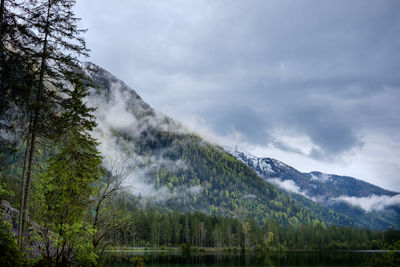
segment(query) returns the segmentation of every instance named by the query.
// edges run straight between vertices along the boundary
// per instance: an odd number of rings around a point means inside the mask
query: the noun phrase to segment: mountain
[[[124,157],[136,170],[127,178],[126,184],[133,195],[145,204],[150,203],[169,210],[178,210],[182,212],[200,211],[209,214],[215,214],[239,218],[253,218],[261,223],[270,218],[281,224],[289,225],[307,224],[321,222],[328,224],[355,225],[350,218],[321,207],[312,202],[308,203],[315,208],[304,205],[273,185],[267,182],[248,166],[218,146],[206,141],[170,118],[158,112],[145,103],[135,91],[104,69],[91,63],[86,63],[87,73],[97,85],[88,99],[89,103],[97,107],[98,126],[94,134],[100,142],[99,149],[105,157],[105,161]]]
[[[225,148],[230,153],[250,167],[268,182],[274,184],[290,193],[296,199],[304,205],[307,199],[326,207],[351,218],[359,226],[375,229],[400,228],[400,197],[399,193],[393,192],[354,178],[346,176],[341,176],[317,172],[303,173],[275,159],[269,158],[261,158],[230,148]]]

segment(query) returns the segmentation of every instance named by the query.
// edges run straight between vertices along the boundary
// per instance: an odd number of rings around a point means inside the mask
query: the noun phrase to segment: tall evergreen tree
[[[34,56],[36,53],[31,44],[38,41],[37,36],[30,30],[31,24],[27,23],[28,12],[27,3],[13,0],[2,0],[0,4],[0,37],[1,41],[0,46],[0,130],[1,152],[9,157],[17,151],[13,150],[20,140],[26,139],[26,148],[23,166],[23,172],[24,174],[29,150],[29,134],[27,134],[30,125],[29,121],[32,116],[33,105],[32,98],[33,94],[32,90],[35,84],[36,77],[34,71],[37,67],[37,62]],[[23,181],[21,191],[25,191],[25,184]],[[19,238],[19,244],[21,239]]]
[[[96,125],[92,114],[93,108],[88,108],[84,100],[88,93],[86,88],[78,79],[71,96],[61,101],[64,109],[60,117],[56,119],[59,130],[58,141],[61,145],[59,152],[50,158],[48,168],[41,174],[35,198],[38,204],[36,220],[43,224],[48,233],[53,232],[57,234],[56,240],[51,239],[50,235],[45,235],[48,264],[66,264],[72,260],[78,260],[87,259],[94,260],[94,253],[91,239],[93,232],[90,223],[85,221],[85,216],[95,190],[94,183],[99,179],[101,158],[96,148],[97,143],[89,134]],[[54,256],[51,252],[50,246],[53,242],[56,249]]]
[[[39,51],[34,57],[38,63],[38,81],[34,93],[35,97],[34,104],[34,109],[32,114],[31,121],[26,161],[26,172],[24,172],[23,185],[23,189],[21,195],[21,203],[19,225],[20,246],[22,247],[22,238],[24,234],[24,226],[28,216],[30,190],[32,181],[32,176],[34,169],[37,139],[41,129],[52,132],[53,129],[46,124],[41,127],[41,122],[46,122],[51,121],[46,117],[49,113],[44,112],[49,105],[55,108],[60,108],[61,113],[63,108],[62,96],[71,94],[68,83],[76,83],[76,81],[71,81],[72,73],[76,72],[79,67],[79,62],[78,57],[82,55],[87,55],[88,51],[84,40],[80,35],[84,30],[79,30],[76,24],[79,19],[75,17],[72,8],[76,2],[72,0],[42,0],[40,1],[32,1],[33,5],[24,8],[28,16],[25,21],[34,27],[38,34],[38,41],[33,44],[37,47],[41,47]],[[54,115],[54,112],[49,114]]]

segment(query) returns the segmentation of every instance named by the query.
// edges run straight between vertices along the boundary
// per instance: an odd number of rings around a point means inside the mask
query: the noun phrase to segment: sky
[[[85,36],[91,55],[88,60],[101,66],[120,78],[154,108],[178,120],[210,141],[223,145],[234,146],[258,156],[276,158],[304,172],[317,171],[352,176],[391,190],[400,191],[400,0],[362,0],[311,0],[298,1],[236,0],[121,0],[117,1],[95,0],[76,1],[76,15],[81,18],[80,26],[89,29]]]

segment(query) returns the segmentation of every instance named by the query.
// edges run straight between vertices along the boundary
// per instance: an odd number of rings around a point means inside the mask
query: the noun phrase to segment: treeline
[[[254,218],[243,221],[233,218],[227,218],[219,216],[210,216],[199,212],[182,214],[177,212],[161,213],[152,208],[144,209],[130,207],[130,211],[132,220],[131,224],[124,229],[106,237],[113,246],[146,247],[162,247],[188,245],[192,247],[205,247],[228,248],[259,250],[306,250],[351,249],[381,249],[393,244],[400,241],[400,231],[391,230],[383,231],[374,231],[366,229],[349,227],[327,226],[321,223],[286,227],[278,224],[270,218],[261,226]]]

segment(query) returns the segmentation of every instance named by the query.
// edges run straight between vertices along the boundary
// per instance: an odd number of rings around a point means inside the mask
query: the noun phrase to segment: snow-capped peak
[[[229,153],[241,161],[250,166],[254,168],[259,175],[262,175],[266,173],[270,174],[274,173],[273,167],[271,163],[282,165],[284,165],[284,164],[276,160],[275,160],[268,158],[260,158],[248,152],[246,152],[238,151],[237,146],[233,148],[233,147],[224,146],[223,148]]]

